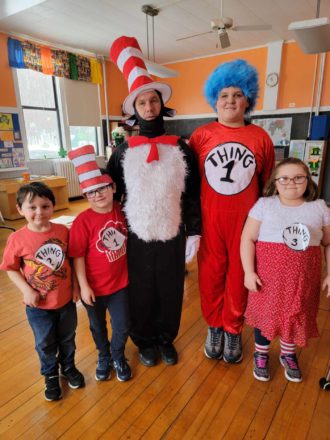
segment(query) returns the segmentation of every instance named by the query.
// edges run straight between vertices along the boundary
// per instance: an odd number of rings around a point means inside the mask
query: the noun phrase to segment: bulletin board
[[[26,161],[19,121],[19,115],[16,113],[0,112],[0,171],[8,171],[9,169],[22,168],[26,168]]]
[[[272,140],[274,146],[285,146],[283,147],[289,146],[291,137],[291,133],[292,119],[291,117],[275,117],[271,118],[253,119],[253,123],[261,127],[268,133]]]

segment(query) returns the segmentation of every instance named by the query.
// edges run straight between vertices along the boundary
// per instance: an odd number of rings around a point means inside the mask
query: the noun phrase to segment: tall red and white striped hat
[[[152,90],[156,90],[161,93],[164,105],[170,98],[172,93],[171,87],[165,83],[154,81],[149,74],[145,65],[144,58],[138,42],[134,37],[122,36],[115,40],[112,45],[110,51],[110,58],[118,67],[123,73],[128,83],[129,93],[123,104],[123,109],[126,114],[130,115],[134,115],[134,102],[136,98],[140,93]]]
[[[94,147],[91,145],[87,145],[68,152],[68,156],[72,161],[76,169],[78,175],[80,186],[82,193],[85,193],[113,183],[113,181],[110,176],[106,174],[102,175],[99,167],[96,161]]]

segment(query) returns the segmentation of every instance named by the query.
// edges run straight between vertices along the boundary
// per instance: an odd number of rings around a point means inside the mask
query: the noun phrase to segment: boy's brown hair
[[[37,196],[42,198],[46,198],[50,200],[53,206],[55,206],[56,201],[53,193],[51,189],[47,185],[42,182],[31,182],[31,183],[21,186],[16,195],[16,202],[19,208],[21,208],[24,201],[28,197],[30,202]]]

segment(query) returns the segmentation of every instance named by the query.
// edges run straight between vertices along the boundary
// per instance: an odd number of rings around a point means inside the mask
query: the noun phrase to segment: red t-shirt
[[[38,308],[43,309],[56,309],[61,307],[68,303],[72,298],[72,288],[71,267],[67,256],[68,236],[69,232],[67,228],[63,225],[51,223],[51,229],[46,232],[35,232],[30,230],[25,226],[9,236],[4,252],[2,264],[0,266],[0,270],[12,270],[16,271],[21,270],[24,277],[30,286],[40,293],[40,300],[38,304]]]
[[[74,221],[70,230],[69,247],[69,255],[74,258],[85,257],[86,272],[87,280],[95,295],[100,296],[114,293],[123,288],[127,287],[128,283],[127,258],[126,254],[127,242],[127,229],[125,220],[118,203],[114,201],[113,210],[108,213],[97,213],[90,208],[80,214]]]

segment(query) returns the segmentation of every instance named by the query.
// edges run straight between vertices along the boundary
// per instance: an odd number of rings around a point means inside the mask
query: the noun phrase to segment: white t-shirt
[[[249,213],[249,217],[253,218],[261,222],[258,241],[278,243],[285,243],[295,250],[303,250],[308,246],[319,246],[322,238],[322,227],[330,225],[330,210],[323,200],[319,199],[315,201],[305,202],[299,206],[291,207],[282,204],[278,196],[260,198],[252,208]]]

